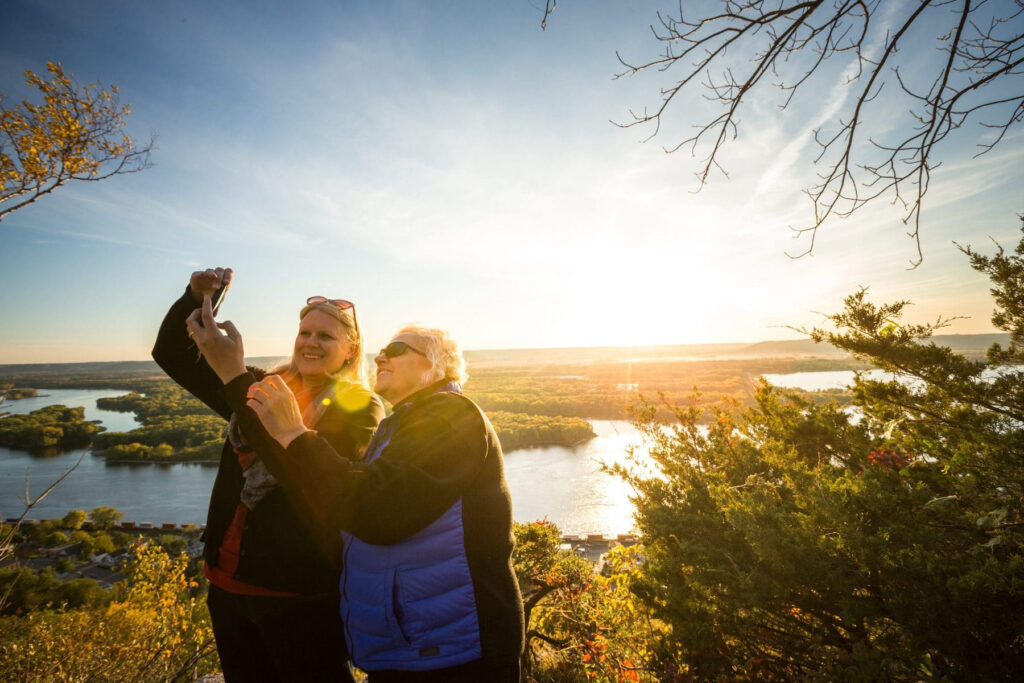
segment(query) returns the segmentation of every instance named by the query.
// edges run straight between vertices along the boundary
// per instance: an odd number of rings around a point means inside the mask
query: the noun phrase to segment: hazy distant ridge
[[[139,361],[78,362],[70,363],[16,364],[0,364],[0,378],[12,379],[24,376],[49,379],[66,379],[84,377],[99,377],[117,379],[155,377],[162,378],[167,376],[153,360]],[[277,356],[247,359],[247,363],[261,367],[269,367],[280,362],[282,358]]]
[[[631,347],[590,347],[535,349],[474,350],[465,352],[470,366],[554,363],[572,364],[600,362],[687,361],[752,357],[795,356],[841,357],[847,354],[826,344],[819,344],[806,339],[747,343],[699,344]],[[25,377],[54,380],[87,377],[121,378],[164,377],[163,372],[152,360],[129,361],[0,365],[0,378],[10,380]],[[980,356],[994,343],[1009,344],[1009,335],[1003,333],[935,335],[933,342],[972,356]],[[283,356],[248,358],[247,363],[261,367],[272,367],[283,361]]]
[[[800,340],[774,341],[759,342],[744,347],[738,354],[756,356],[791,355],[847,355],[843,352],[827,344],[819,344],[807,339]],[[972,355],[983,354],[994,342],[1006,346],[1009,342],[1009,333],[987,333],[985,334],[961,334],[935,335],[930,339],[938,345],[947,346],[955,351]]]

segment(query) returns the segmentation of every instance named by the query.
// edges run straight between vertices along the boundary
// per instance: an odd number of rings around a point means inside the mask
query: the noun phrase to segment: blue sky
[[[0,91],[16,99],[26,94],[21,73],[57,60],[82,83],[116,84],[132,109],[128,128],[137,137],[159,136],[152,169],[102,182],[70,185],[1,222],[0,363],[146,359],[160,319],[196,267],[234,266],[237,278],[221,313],[239,325],[251,356],[288,353],[302,302],[312,293],[352,299],[371,348],[380,347],[401,324],[414,321],[448,328],[469,348],[631,345],[747,341],[794,337],[787,325],[815,324],[817,311],[837,311],[843,296],[866,285],[877,300],[912,299],[915,320],[966,314],[950,332],[990,332],[987,282],[970,269],[951,241],[986,246],[989,235],[1010,247],[1016,242],[1024,155],[1018,130],[989,156],[971,159],[977,129],[950,141],[922,217],[923,265],[907,270],[917,251],[904,234],[901,209],[882,202],[822,229],[814,257],[792,260],[784,252],[797,248],[786,225],[805,224],[812,214],[801,190],[813,175],[811,130],[851,96],[838,78],[849,65],[837,62],[806,97],[781,115],[777,95],[765,93],[744,114],[739,139],[722,158],[729,173],[694,194],[697,162],[689,153],[663,154],[709,107],[695,91],[670,112],[660,137],[643,144],[647,131],[617,129],[608,120],[626,120],[629,107],[654,106],[666,74],[611,80],[619,67],[614,51],[637,60],[658,54],[648,26],[672,2],[561,2],[546,31],[540,30],[540,2],[195,2],[159,3],[8,0],[0,12]]]

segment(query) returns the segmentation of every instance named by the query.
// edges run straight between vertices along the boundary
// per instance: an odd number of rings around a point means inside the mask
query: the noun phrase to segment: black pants
[[[226,682],[251,683],[293,681],[335,681],[354,683],[341,621],[337,596],[266,597],[237,595],[210,585],[207,599],[222,669]]]
[[[430,671],[419,672],[391,670],[368,672],[368,683],[519,683],[520,677],[519,661],[479,659],[466,664]]]

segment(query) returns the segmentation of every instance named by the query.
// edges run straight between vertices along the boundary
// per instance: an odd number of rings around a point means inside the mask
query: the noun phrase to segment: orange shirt
[[[208,563],[204,563],[204,574],[210,583],[226,591],[236,594],[275,597],[290,597],[298,595],[297,593],[278,591],[261,587],[238,580],[234,576],[237,569],[240,555],[242,531],[244,527],[248,509],[244,504],[239,503],[232,521],[226,532],[218,552],[216,566],[211,567]]]
[[[239,503],[231,523],[226,531],[218,552],[216,565],[212,567],[204,562],[204,574],[211,584],[232,593],[246,595],[277,597],[293,597],[299,594],[289,592],[277,591],[241,581],[235,578],[241,552],[241,541],[247,515],[248,509],[243,503]],[[235,449],[236,456],[243,471],[251,466],[256,457],[255,451]],[[302,407],[309,400],[308,391],[304,394],[298,393]]]

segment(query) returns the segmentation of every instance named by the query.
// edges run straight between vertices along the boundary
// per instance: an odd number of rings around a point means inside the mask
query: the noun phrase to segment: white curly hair
[[[459,345],[446,330],[425,327],[414,324],[404,326],[394,335],[411,334],[423,341],[421,350],[431,365],[431,369],[425,378],[425,383],[432,384],[443,379],[453,380],[461,384],[465,383],[469,377],[462,351]]]

